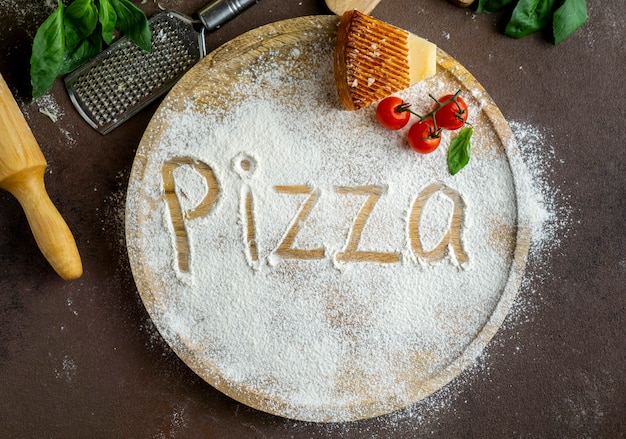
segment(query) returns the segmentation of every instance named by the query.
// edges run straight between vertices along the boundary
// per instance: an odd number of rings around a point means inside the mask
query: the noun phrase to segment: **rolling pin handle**
[[[65,280],[74,280],[80,277],[83,272],[82,262],[73,236],[68,226],[50,199],[46,191],[43,178],[45,166],[28,169],[13,177],[19,184],[10,185],[11,181],[2,181],[6,187],[18,200],[24,211],[36,242],[42,253],[59,276]]]

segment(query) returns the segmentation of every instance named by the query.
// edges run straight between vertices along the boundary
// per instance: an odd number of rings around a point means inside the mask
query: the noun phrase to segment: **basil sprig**
[[[554,0],[519,0],[513,11],[512,15],[505,29],[504,33],[509,36],[515,38],[521,38],[543,29],[550,23],[552,16],[552,11],[554,4]]]
[[[117,16],[116,27],[120,32],[124,34],[133,42],[146,51],[150,51],[151,47],[151,35],[146,16],[134,4],[127,0],[103,0],[109,1],[113,9]]]
[[[31,60],[31,81],[33,89],[33,98],[39,97],[50,90],[56,78],[73,70],[102,51],[103,44],[112,44],[114,29],[117,29],[139,47],[147,52],[151,51],[151,33],[147,18],[141,10],[128,0],[74,0],[67,8],[58,0],[58,7],[40,26],[33,41]]]
[[[586,22],[588,17],[587,10],[587,6],[585,0],[564,0],[561,6],[555,10],[553,18],[553,33],[555,40],[555,44],[559,44],[576,31],[580,26]]]
[[[42,24],[39,28],[35,36],[31,58],[31,80],[33,88],[33,96],[36,97],[42,95],[49,90],[62,67],[65,48],[65,35],[63,23],[64,10],[64,6],[60,0],[58,0],[58,7]]]
[[[479,0],[476,13],[484,12],[488,13],[500,10],[511,4],[515,5],[504,32],[508,36],[515,38],[521,38],[548,27],[552,24],[552,32],[555,45],[561,43],[570,36],[588,20],[586,0]]]
[[[451,175],[455,175],[469,163],[470,157],[470,151],[471,147],[470,142],[473,132],[473,128],[466,125],[460,132],[451,142],[448,151],[448,167]]]

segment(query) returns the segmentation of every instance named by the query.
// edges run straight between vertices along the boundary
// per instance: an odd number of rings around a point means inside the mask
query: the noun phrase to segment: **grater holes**
[[[152,52],[148,53],[126,40],[121,40],[114,49],[104,52],[99,61],[77,75],[72,84],[74,94],[80,101],[80,105],[89,113],[88,117],[101,127],[115,123],[127,113],[134,111],[170,86],[173,82],[190,68],[198,59],[196,41],[189,38],[187,24],[169,17],[151,22],[152,34]]]

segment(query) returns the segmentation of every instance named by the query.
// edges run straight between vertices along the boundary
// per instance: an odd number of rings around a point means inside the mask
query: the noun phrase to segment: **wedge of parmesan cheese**
[[[436,73],[436,45],[409,32],[357,11],[346,11],[342,16],[337,33],[334,56],[334,74],[340,101],[347,110],[357,110],[404,89]]]

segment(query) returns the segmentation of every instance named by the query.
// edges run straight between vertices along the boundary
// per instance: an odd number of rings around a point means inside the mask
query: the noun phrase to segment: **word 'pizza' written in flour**
[[[435,262],[445,258],[448,251],[452,251],[459,266],[469,259],[461,241],[465,204],[460,194],[442,183],[432,183],[419,192],[409,209],[407,236],[411,251],[416,257],[426,262]],[[174,232],[178,267],[181,272],[189,272],[190,243],[185,223],[206,216],[212,211],[218,199],[220,187],[212,167],[204,162],[187,157],[177,157],[162,164],[162,174],[165,196]],[[342,263],[360,263],[364,262],[388,264],[400,262],[401,252],[360,250],[359,246],[364,228],[377,203],[385,193],[384,186],[372,185],[357,186],[334,186],[333,191],[338,195],[363,197],[365,200],[353,221],[342,250],[334,254],[335,261]],[[310,248],[298,248],[295,243],[301,225],[310,215],[322,194],[320,190],[308,185],[276,185],[272,187],[276,194],[302,197],[303,201],[279,244],[271,253],[281,259],[317,260],[328,257],[328,251],[324,247]],[[431,249],[425,249],[420,234],[420,223],[427,201],[437,193],[445,195],[453,204],[452,218],[447,230],[437,245]],[[240,199],[244,249],[249,260],[255,264],[259,259],[253,204],[254,199],[253,192],[248,186],[244,186]],[[204,179],[208,189],[200,202],[192,208],[183,207],[178,194],[185,193],[185,188],[181,188],[175,177],[176,170],[184,166],[192,169]],[[254,162],[244,156],[236,158],[238,173],[254,172]]]

